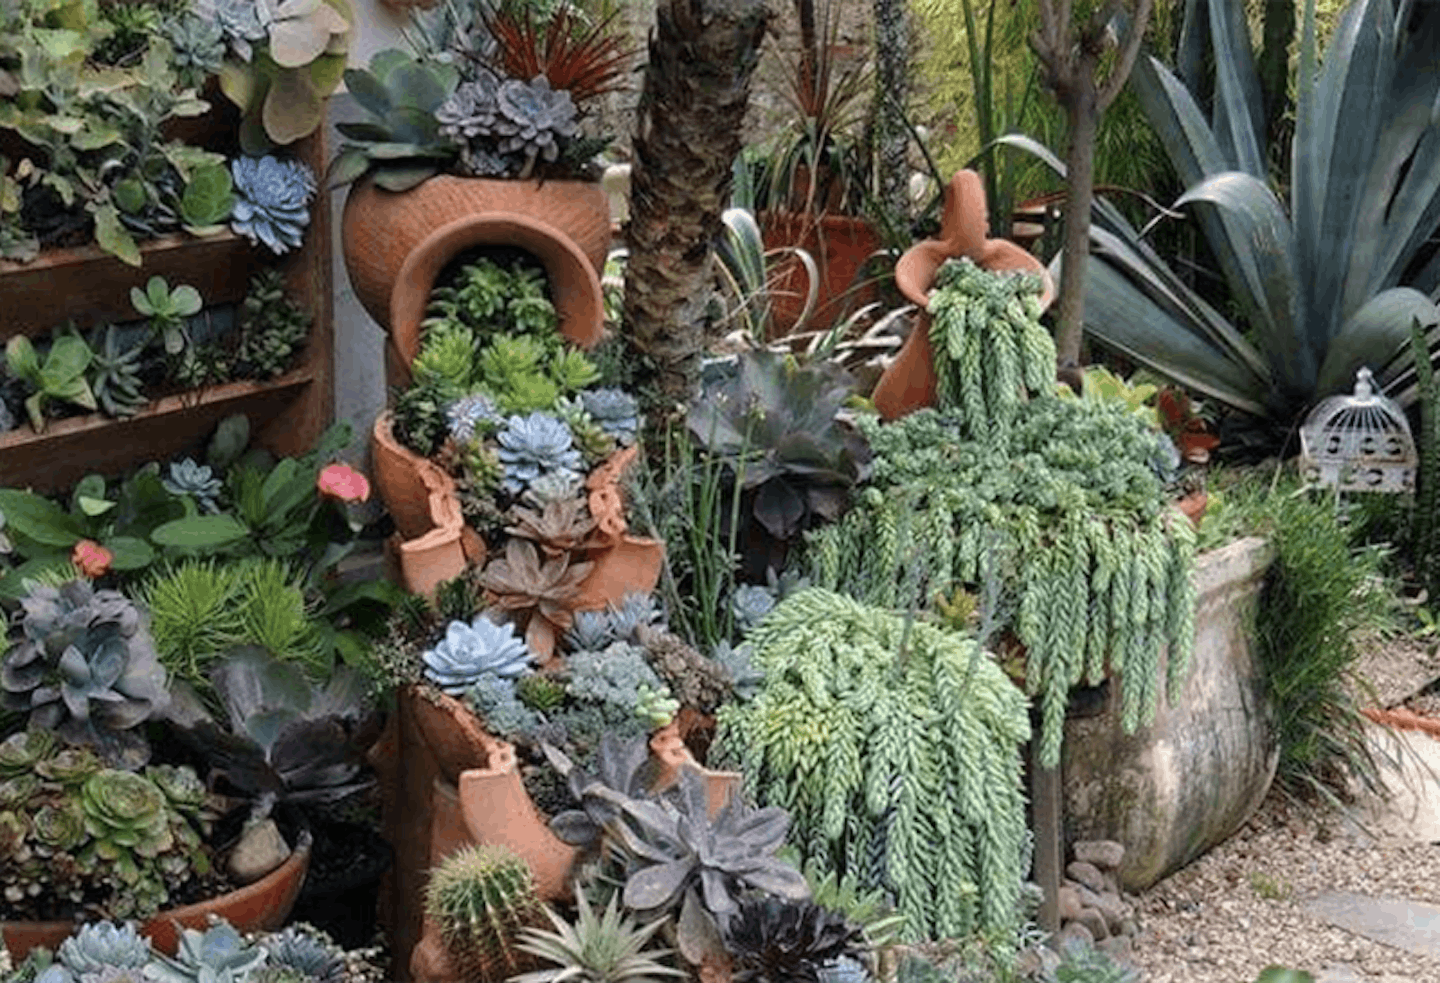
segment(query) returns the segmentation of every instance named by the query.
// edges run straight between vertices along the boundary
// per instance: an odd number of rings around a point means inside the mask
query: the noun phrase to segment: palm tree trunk
[[[887,226],[886,232],[903,235],[908,213],[908,155],[909,135],[904,119],[909,71],[910,34],[905,0],[873,0],[873,11],[875,24],[876,84],[871,115],[874,165],[878,172],[876,191],[880,213]]]
[[[625,286],[624,329],[639,360],[636,380],[655,421],[654,409],[688,401],[696,390],[700,360],[708,340],[707,310],[713,287],[712,245],[722,232],[721,215],[730,197],[732,162],[742,147],[741,127],[749,100],[751,81],[770,14],[764,0],[658,0],[656,28],[651,36],[634,140],[630,218],[626,233],[629,256]]]

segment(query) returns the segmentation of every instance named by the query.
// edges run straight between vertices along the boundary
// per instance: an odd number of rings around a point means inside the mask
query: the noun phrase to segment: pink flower
[[[336,463],[328,466],[321,471],[317,480],[317,488],[321,494],[331,497],[343,502],[363,502],[369,499],[370,487],[367,477],[344,463]]]
[[[92,540],[84,539],[76,543],[71,558],[72,562],[86,578],[95,579],[108,572],[114,557],[111,551]]]

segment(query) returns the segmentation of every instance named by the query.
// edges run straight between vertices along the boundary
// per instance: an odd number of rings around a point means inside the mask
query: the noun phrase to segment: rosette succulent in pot
[[[241,157],[231,162],[231,170],[236,198],[231,218],[231,229],[254,242],[262,243],[277,255],[299,247],[310,220],[309,205],[316,192],[316,180],[308,165],[298,160],[285,160],[267,155],[259,158]]]
[[[529,485],[542,476],[555,476],[562,479],[575,478],[577,486],[584,465],[581,453],[574,445],[570,430],[561,420],[550,414],[535,412],[524,417],[512,415],[497,435],[498,457],[505,470],[502,486],[509,494],[517,496],[523,493]]]
[[[417,58],[392,48],[373,55],[368,69],[350,69],[345,72],[346,88],[367,117],[363,120],[336,124],[346,141],[330,168],[326,184],[341,185],[371,174],[377,187],[394,192],[410,190],[454,161],[459,147],[442,132],[440,111],[460,80],[455,66]]]
[[[447,627],[444,639],[422,654],[425,677],[448,695],[461,695],[485,675],[509,679],[519,676],[529,668],[532,655],[522,638],[518,637],[512,624],[494,622],[483,613],[478,615],[468,624],[462,621],[452,621]]]
[[[349,667],[339,666],[322,686],[313,685],[294,665],[278,660],[262,649],[244,646],[226,653],[211,672],[211,681],[224,711],[214,716],[189,687],[177,682],[168,717],[181,739],[203,754],[211,770],[209,783],[252,798],[252,815],[263,816],[276,801],[323,805],[338,802],[372,786],[363,758],[374,735],[375,714],[367,699],[365,681]]]
[[[149,747],[137,726],[164,711],[169,701],[166,676],[140,610],[120,592],[95,589],[87,580],[74,580],[57,587],[37,586],[22,600],[18,634],[0,660],[0,700],[7,709],[28,712],[29,726],[51,729],[69,743],[93,746],[108,762],[133,769],[142,766],[149,757]]]

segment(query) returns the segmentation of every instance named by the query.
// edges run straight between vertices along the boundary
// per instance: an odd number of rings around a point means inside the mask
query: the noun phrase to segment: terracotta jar
[[[988,238],[987,204],[982,181],[976,171],[964,170],[957,173],[946,189],[940,237],[919,242],[904,253],[895,268],[895,283],[906,299],[920,308],[920,316],[894,363],[883,374],[873,393],[874,404],[884,419],[892,420],[935,403],[937,380],[929,336],[928,295],[940,267],[951,258],[967,257],[983,269],[997,271],[1023,271],[1038,274],[1044,283],[1041,306],[1048,306],[1055,298],[1055,286],[1045,267],[1032,255],[1009,240]]]
[[[529,252],[546,268],[563,335],[586,348],[598,340],[603,326],[603,300],[599,283],[611,237],[607,198],[597,182],[574,181],[496,180],[440,175],[407,192],[387,192],[366,181],[355,185],[347,199],[342,220],[342,242],[347,271],[358,301],[390,333],[386,377],[393,386],[408,381],[408,366],[418,348],[419,327],[436,276],[459,252],[474,246],[513,246]]]

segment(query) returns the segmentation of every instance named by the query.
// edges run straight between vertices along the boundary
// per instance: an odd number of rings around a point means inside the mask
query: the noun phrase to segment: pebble
[[[227,862],[227,872],[238,884],[250,884],[276,869],[289,857],[291,850],[273,820],[266,819],[259,822],[247,825],[242,832],[239,840],[232,849]]]

